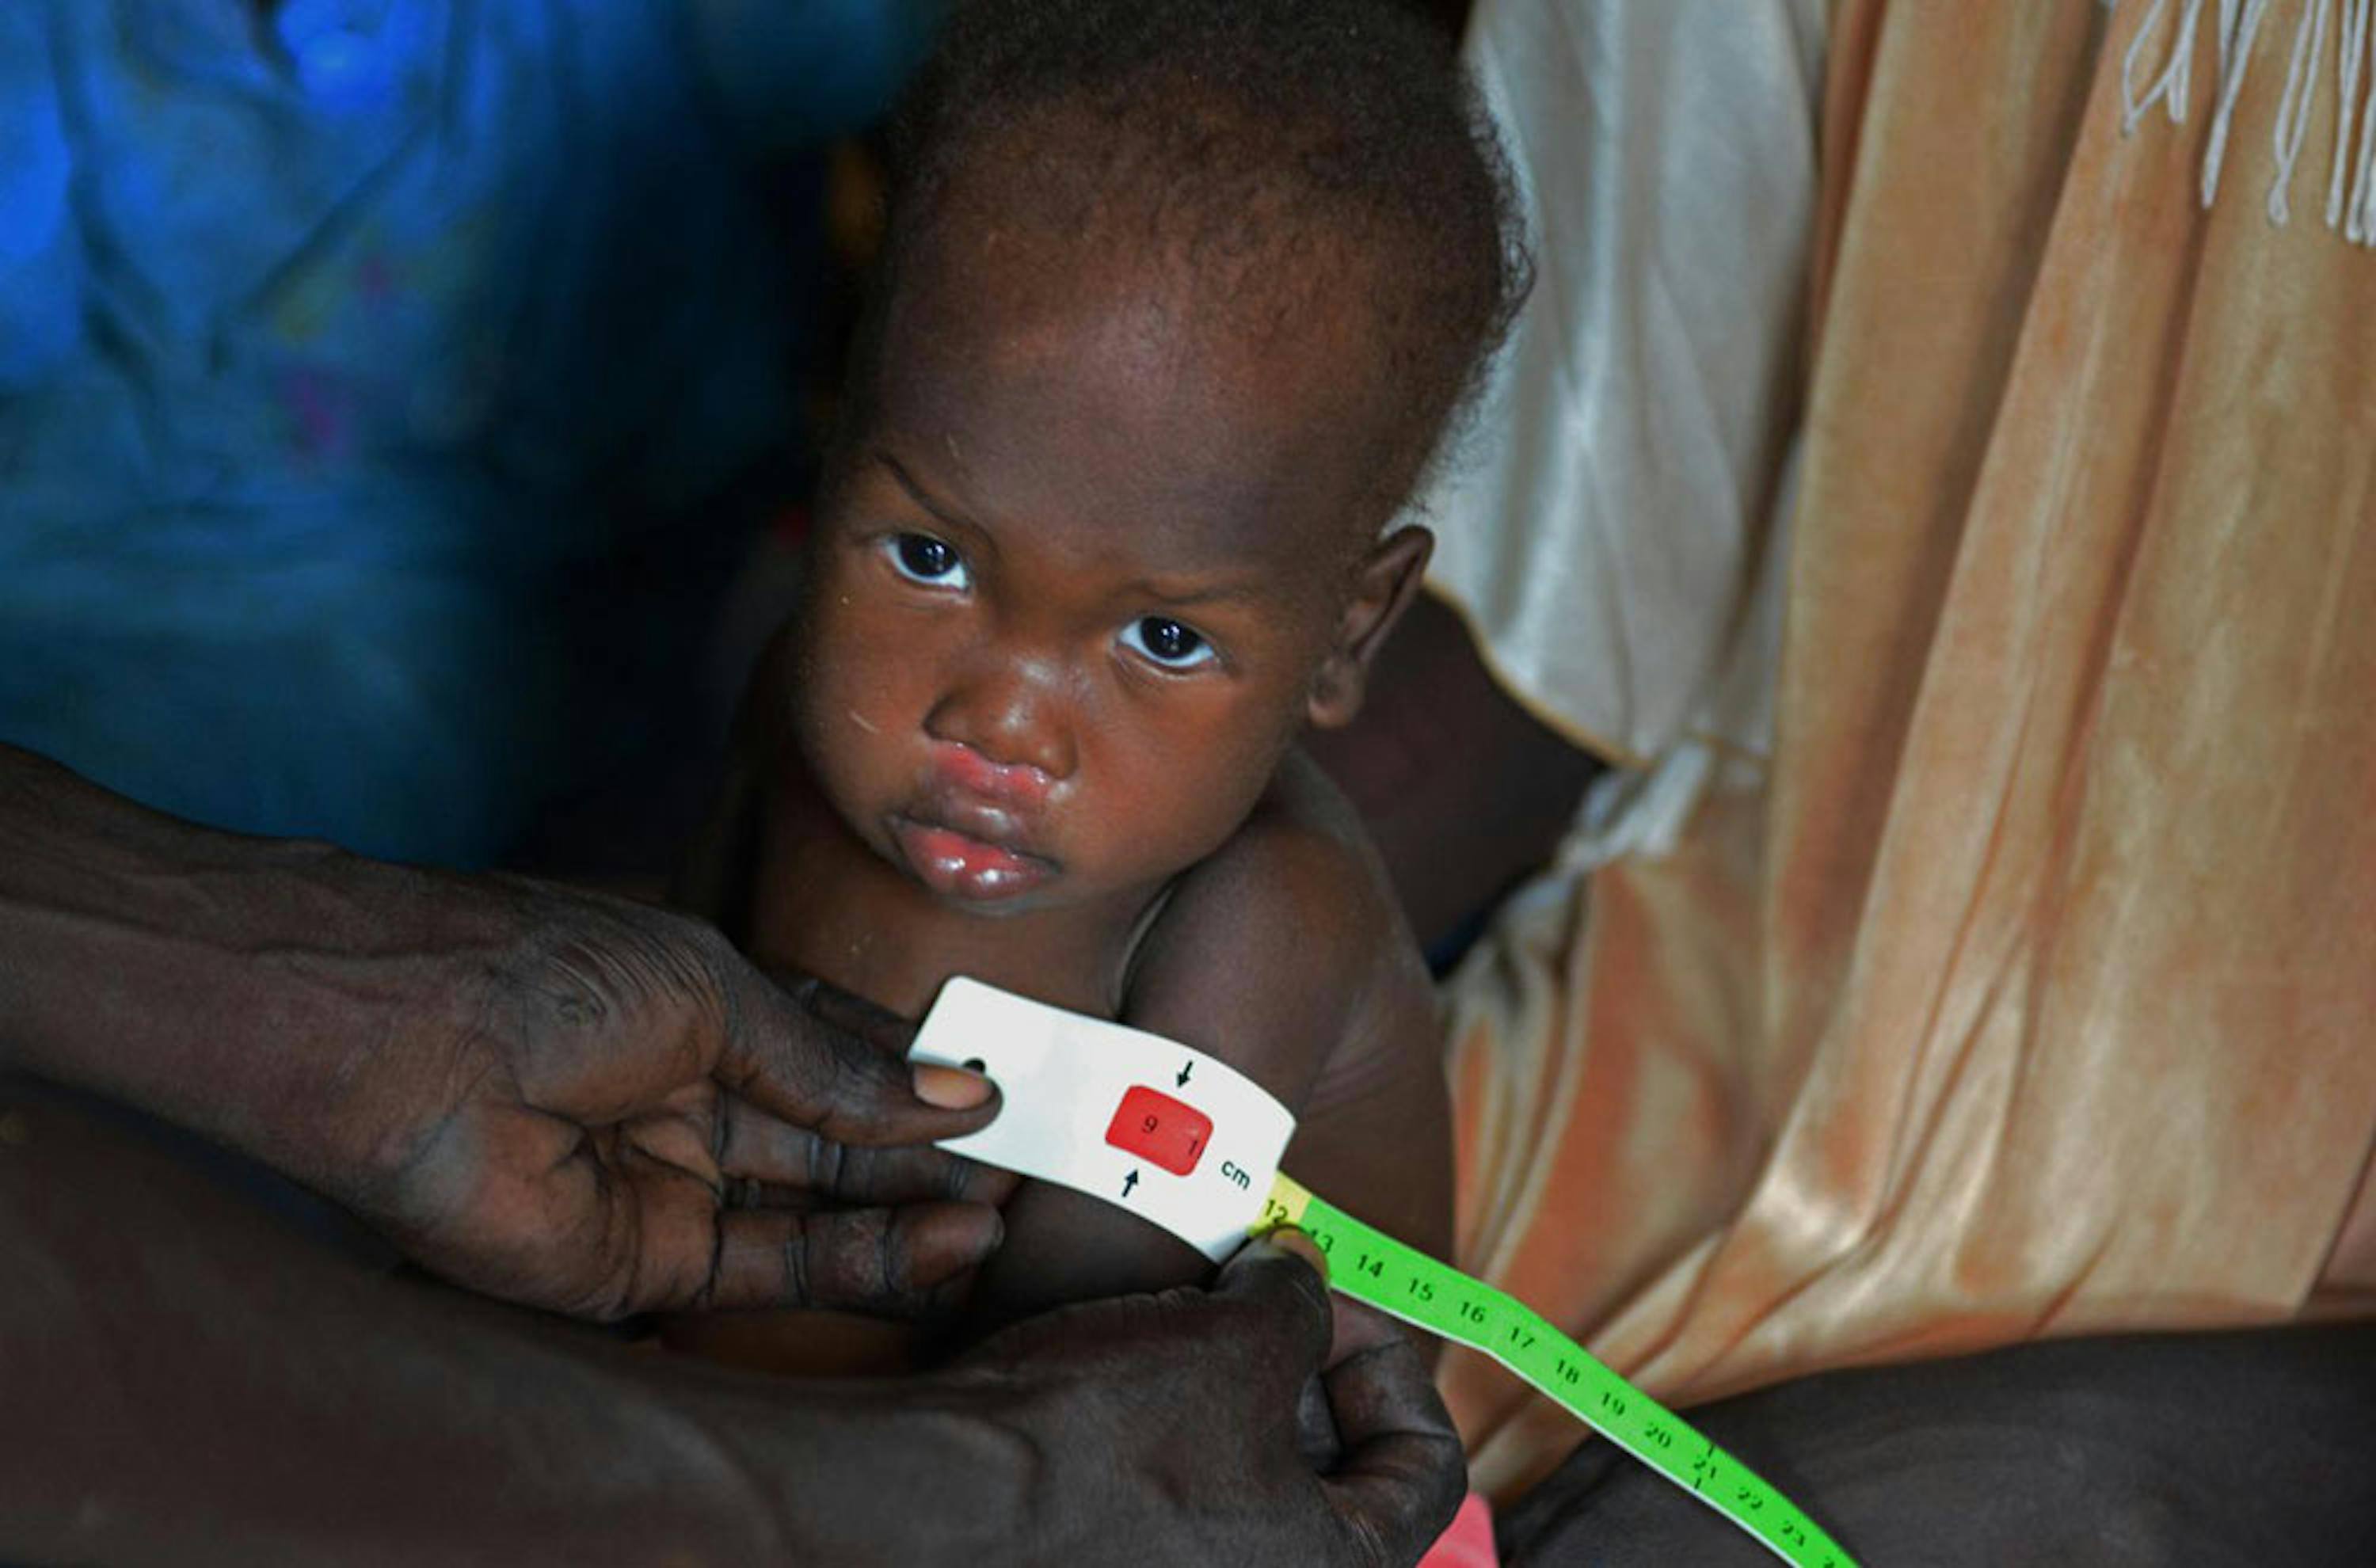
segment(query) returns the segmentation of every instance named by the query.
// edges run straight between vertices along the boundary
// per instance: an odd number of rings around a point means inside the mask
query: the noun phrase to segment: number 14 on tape
[[[1429,1332],[1487,1354],[1639,1459],[1713,1507],[1785,1560],[1806,1568],[1854,1568],[1853,1560],[1783,1495],[1692,1427],[1639,1391],[1516,1299],[1467,1277],[1346,1215],[1280,1172],[1275,1179],[1255,1233],[1290,1224],[1303,1230],[1328,1257],[1331,1287]]]

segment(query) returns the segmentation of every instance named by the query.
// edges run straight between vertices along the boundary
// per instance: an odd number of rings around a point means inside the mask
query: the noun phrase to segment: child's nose
[[[1052,781],[1070,777],[1076,760],[1068,705],[1063,692],[1063,671],[1050,662],[1008,657],[985,660],[951,686],[927,716],[925,729],[933,739],[966,746],[996,766],[1034,768]]]

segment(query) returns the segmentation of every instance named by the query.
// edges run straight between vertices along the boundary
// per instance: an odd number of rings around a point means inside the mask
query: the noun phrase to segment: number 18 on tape
[[[1416,1326],[1488,1355],[1622,1448],[1727,1517],[1785,1561],[1807,1568],[1854,1568],[1853,1560],[1782,1494],[1513,1297],[1452,1269],[1340,1211],[1277,1170],[1294,1120],[1268,1093],[1225,1063],[1160,1037],[1065,1012],[964,979],[950,980],[921,1027],[911,1059],[951,1065],[976,1063],[999,1085],[1005,1104],[988,1129],[942,1145],[950,1151],[1103,1198],[1156,1222],[1219,1261],[1249,1236],[1284,1224],[1301,1228],[1329,1258],[1331,1287]]]

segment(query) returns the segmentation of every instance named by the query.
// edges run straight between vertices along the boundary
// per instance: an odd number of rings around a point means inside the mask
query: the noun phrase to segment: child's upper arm
[[[1307,1184],[1413,1244],[1441,1254],[1450,1241],[1450,1138],[1431,992],[1383,874],[1345,807],[1324,782],[1291,773],[1230,844],[1184,876],[1142,947],[1126,983],[1122,1020],[1223,1059],[1261,1084],[1300,1117],[1285,1166]],[[1206,1272],[1203,1257],[1154,1226],[1098,1199],[1032,1182],[1007,1206],[1008,1240],[985,1272],[976,1300],[984,1316],[998,1323],[1065,1301],[1194,1282]]]

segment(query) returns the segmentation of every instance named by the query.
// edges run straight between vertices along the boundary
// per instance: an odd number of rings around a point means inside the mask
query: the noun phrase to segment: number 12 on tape
[[[1331,1287],[1429,1332],[1487,1354],[1631,1454],[1726,1516],[1783,1559],[1802,1568],[1854,1568],[1853,1560],[1782,1494],[1663,1407],[1646,1396],[1516,1299],[1467,1277],[1341,1212],[1280,1172],[1275,1179],[1255,1233],[1290,1224],[1303,1230],[1328,1258]]]

